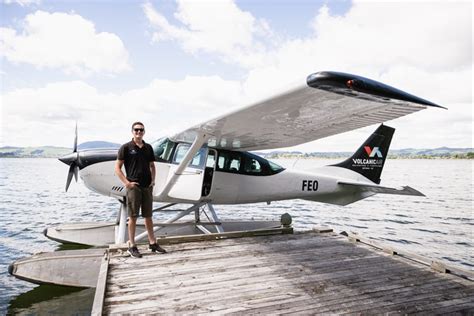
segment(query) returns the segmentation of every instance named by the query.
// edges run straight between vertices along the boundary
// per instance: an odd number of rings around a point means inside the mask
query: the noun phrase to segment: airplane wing
[[[300,144],[390,120],[430,107],[442,107],[433,103],[376,81],[354,75],[335,72],[319,72],[308,76],[305,84],[297,88],[214,119],[204,122],[171,137],[172,140],[192,142],[197,133],[206,133],[212,135],[207,142],[209,146],[218,148],[245,151],[269,149],[294,146]]]

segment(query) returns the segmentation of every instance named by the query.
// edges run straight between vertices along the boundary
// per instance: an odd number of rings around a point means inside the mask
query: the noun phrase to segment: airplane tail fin
[[[360,147],[351,157],[340,163],[333,165],[334,166],[345,168],[356,172],[364,176],[375,183],[379,184],[382,171],[389,148],[395,129],[382,124],[377,129]]]

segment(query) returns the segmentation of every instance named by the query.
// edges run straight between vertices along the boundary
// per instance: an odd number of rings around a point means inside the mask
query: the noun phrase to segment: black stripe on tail
[[[388,152],[392,137],[394,133],[395,129],[382,124],[377,129],[360,147],[353,155],[353,156],[342,162],[332,166],[336,166],[352,170],[366,177],[375,183],[379,184],[382,171]]]

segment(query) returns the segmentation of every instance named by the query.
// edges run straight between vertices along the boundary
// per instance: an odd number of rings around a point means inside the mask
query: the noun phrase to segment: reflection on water
[[[387,160],[382,177],[382,185],[393,186],[409,185],[424,193],[427,197],[412,197],[389,195],[377,195],[344,207],[297,200],[274,202],[270,204],[216,206],[222,219],[238,218],[251,219],[277,218],[286,211],[292,215],[295,229],[310,229],[316,226],[330,226],[336,231],[353,231],[394,247],[419,254],[467,269],[474,269],[473,245],[474,240],[472,161],[466,160]],[[60,245],[44,237],[42,233],[44,228],[66,222],[105,221],[114,221],[119,207],[118,202],[111,198],[98,195],[88,190],[81,184],[73,183],[66,195],[64,188],[68,167],[54,159],[0,159],[0,253],[0,314],[10,313],[31,314],[90,314],[94,289],[81,290],[55,286],[38,286],[9,276],[7,270],[8,264],[18,259],[43,251],[55,251]],[[312,171],[315,167],[331,164],[338,161],[322,159],[310,160],[277,160],[282,166]],[[169,213],[156,215],[161,219],[169,217]]]
[[[8,308],[8,314],[21,315],[42,315],[46,314],[67,315],[90,315],[94,298],[95,290],[91,288],[85,289],[70,287],[47,285],[40,285],[32,290],[19,295],[10,301]]]

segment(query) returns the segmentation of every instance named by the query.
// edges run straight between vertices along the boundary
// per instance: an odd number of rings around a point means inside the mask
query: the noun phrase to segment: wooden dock
[[[313,232],[217,240],[205,240],[166,245],[168,254],[145,254],[142,259],[129,258],[121,249],[110,249],[104,257],[100,271],[92,314],[152,313],[173,314],[225,314],[229,313],[242,314],[340,314],[344,313],[361,314],[410,314],[415,313],[430,314],[474,314],[474,284],[472,272],[446,268],[436,263],[423,263],[423,258],[400,253],[363,240],[355,236],[347,237],[330,233]],[[178,239],[168,239],[162,242],[174,242]],[[448,272],[466,275],[461,277]]]

